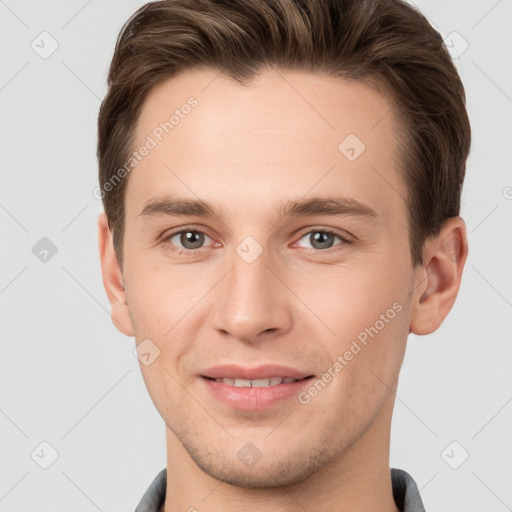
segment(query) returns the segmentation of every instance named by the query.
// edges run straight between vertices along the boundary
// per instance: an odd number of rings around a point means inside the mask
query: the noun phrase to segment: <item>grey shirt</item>
[[[412,477],[405,471],[397,468],[391,468],[392,490],[395,502],[400,512],[425,512],[425,510],[416,484]],[[160,512],[165,500],[166,486],[166,469],[162,469],[158,474],[144,494],[140,502],[134,512]]]

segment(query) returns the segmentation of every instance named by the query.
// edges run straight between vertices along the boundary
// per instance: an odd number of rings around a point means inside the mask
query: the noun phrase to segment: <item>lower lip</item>
[[[289,383],[282,383],[277,385],[265,387],[237,387],[203,377],[202,379],[211,393],[221,402],[235,409],[246,410],[260,410],[269,408],[296,395],[314,379],[312,377]]]

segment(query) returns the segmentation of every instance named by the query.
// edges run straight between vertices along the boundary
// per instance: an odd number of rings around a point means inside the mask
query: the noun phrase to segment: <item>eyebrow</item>
[[[379,217],[376,211],[367,205],[352,198],[336,196],[334,197],[315,197],[304,200],[289,200],[278,206],[278,215],[285,217],[303,217],[324,215],[337,216],[350,216],[361,217],[375,220]],[[222,212],[217,210],[213,205],[202,200],[181,198],[174,196],[166,196],[161,198],[153,198],[146,203],[139,216],[143,217],[150,216],[198,216],[207,218],[222,217]]]

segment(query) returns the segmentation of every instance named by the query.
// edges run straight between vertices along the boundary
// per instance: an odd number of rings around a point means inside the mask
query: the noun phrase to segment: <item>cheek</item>
[[[390,376],[396,372],[402,358],[409,327],[407,291],[409,284],[408,277],[396,265],[386,264],[383,259],[380,265],[365,265],[364,270],[341,266],[326,268],[322,272],[302,280],[301,288],[297,294],[301,297],[307,297],[306,303],[308,307],[323,323],[316,330],[319,341],[327,351],[331,362],[342,356],[347,362],[347,366],[353,366],[354,376],[361,371],[361,379],[373,368],[375,373],[382,372],[382,376]],[[308,317],[316,323],[315,317],[308,313]]]
[[[197,349],[194,343],[200,328],[205,324],[204,298],[213,287],[218,278],[211,274],[211,270],[188,267],[177,265],[173,266],[151,263],[137,266],[134,258],[126,280],[127,286],[127,299],[135,335],[138,344],[148,339],[155,344],[159,353],[157,358],[148,367],[141,363],[141,370],[147,387],[154,402],[162,398],[161,407],[166,406],[167,402],[163,397],[168,396],[180,397],[181,384],[188,385],[187,377],[193,373],[187,354]]]
[[[393,310],[393,304],[397,302],[403,306],[407,293],[407,281],[402,273],[382,264],[367,263],[363,266],[335,265],[326,265],[308,269],[295,275],[290,274],[287,282],[301,300],[296,299],[298,308],[309,309],[311,313],[323,320],[331,332],[332,338],[336,339],[352,337],[379,320],[380,315],[391,309],[388,316],[395,318],[399,304]]]
[[[186,323],[187,315],[191,312],[198,301],[208,290],[206,276],[202,276],[197,270],[188,270],[183,266],[177,265],[173,267],[169,265],[155,264],[151,262],[138,262],[134,259],[131,263],[129,275],[126,276],[127,290],[127,300],[130,311],[135,321],[136,338],[153,336],[157,339],[170,339],[182,322]]]

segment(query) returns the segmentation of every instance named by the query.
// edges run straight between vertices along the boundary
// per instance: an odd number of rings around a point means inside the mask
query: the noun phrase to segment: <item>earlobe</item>
[[[412,296],[411,321],[410,332],[419,335],[425,335],[437,330],[448,314],[452,307],[459,291],[464,265],[467,257],[468,247],[465,223],[461,217],[455,217],[447,220],[438,236],[427,241],[424,253],[425,257],[423,266],[418,266],[415,289]]]
[[[107,218],[105,213],[100,213],[98,220],[98,237],[99,249],[103,283],[111,306],[111,317],[114,324],[119,331],[124,334],[131,337],[134,335],[131,320],[126,302],[125,288],[122,274],[115,251],[113,246],[112,235],[109,229]]]

